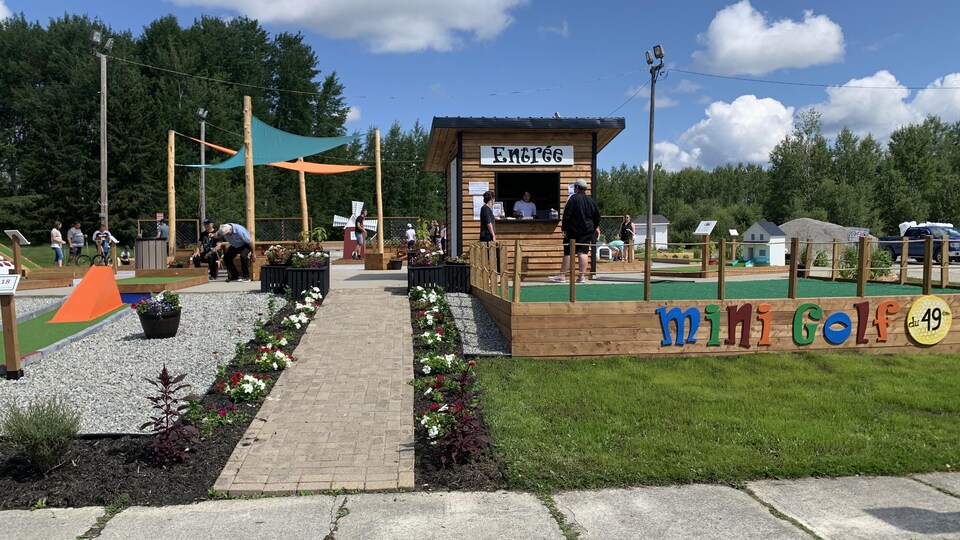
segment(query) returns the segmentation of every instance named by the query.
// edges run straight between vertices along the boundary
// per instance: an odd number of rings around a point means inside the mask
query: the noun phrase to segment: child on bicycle
[[[108,265],[110,264],[110,251],[111,241],[116,241],[107,228],[106,224],[101,223],[98,231],[94,233],[92,238],[94,243],[97,247],[98,253],[104,256],[104,263]]]

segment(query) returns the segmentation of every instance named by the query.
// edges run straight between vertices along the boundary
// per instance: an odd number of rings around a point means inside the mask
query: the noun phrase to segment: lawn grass
[[[868,474],[899,475],[960,467],[960,368],[960,355],[900,355],[807,354],[659,359],[620,358],[596,360],[547,361],[524,359],[495,359],[479,362],[479,380],[487,392],[482,399],[488,424],[511,488],[543,491],[698,482],[737,483],[751,479]]]
[[[40,264],[33,260],[34,257],[48,257],[52,266],[53,254],[52,249],[47,245],[44,247],[31,245],[27,246],[21,246],[22,267],[32,270],[40,268]],[[13,261],[13,250],[9,239],[5,242],[0,242],[0,255],[7,259]]]
[[[39,316],[17,325],[19,351],[20,357],[57,342],[103,320],[116,312],[126,309],[130,309],[128,305],[124,305],[106,314],[88,322],[64,323],[47,323],[57,313],[58,309],[53,309]],[[0,347],[4,341],[0,334]]]

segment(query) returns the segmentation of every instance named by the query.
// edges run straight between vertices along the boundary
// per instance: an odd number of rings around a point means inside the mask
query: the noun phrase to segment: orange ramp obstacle
[[[112,268],[108,266],[95,266],[90,268],[74,290],[49,323],[86,322],[95,319],[114,310],[123,305]]]

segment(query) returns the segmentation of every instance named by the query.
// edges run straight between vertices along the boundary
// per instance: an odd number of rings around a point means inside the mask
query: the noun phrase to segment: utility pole
[[[205,165],[205,122],[208,112],[205,108],[199,108],[197,112],[200,123],[200,138],[201,142],[200,153],[200,159],[199,196],[199,209],[200,219],[202,220],[207,218],[205,199],[205,167],[202,165]]]
[[[102,40],[102,34],[98,31],[94,30],[91,36],[91,41],[94,47],[94,54],[99,58],[100,64],[100,166],[100,211],[99,215],[102,223],[108,226],[108,188],[107,173],[108,167],[107,144],[107,54],[96,50]],[[113,38],[108,38],[104,44],[104,48],[108,54],[113,48]]]

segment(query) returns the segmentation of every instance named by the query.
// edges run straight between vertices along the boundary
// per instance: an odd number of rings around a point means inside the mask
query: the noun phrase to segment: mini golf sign
[[[702,323],[708,323],[706,347],[718,347],[722,345],[738,345],[743,348],[770,346],[773,333],[773,310],[769,303],[757,304],[745,303],[725,306],[727,336],[721,342],[721,306],[714,304],[706,305],[703,312],[696,306],[686,308],[661,306],[656,309],[663,338],[660,344],[664,346],[684,346],[699,343],[698,332]],[[819,339],[831,345],[842,345],[851,341],[859,345],[872,343],[883,344],[888,342],[890,325],[897,324],[896,317],[903,309],[897,300],[880,300],[873,303],[865,301],[852,304],[851,312],[835,311],[827,315],[819,304],[812,302],[800,304],[794,312],[789,333],[794,344],[801,347],[812,344]],[[905,325],[906,333],[917,345],[931,346],[941,342],[948,334],[952,324],[952,310],[944,300],[936,296],[928,295],[915,299],[904,317],[899,323]],[[751,327],[755,319],[760,326],[759,338],[754,345],[751,341]]]

